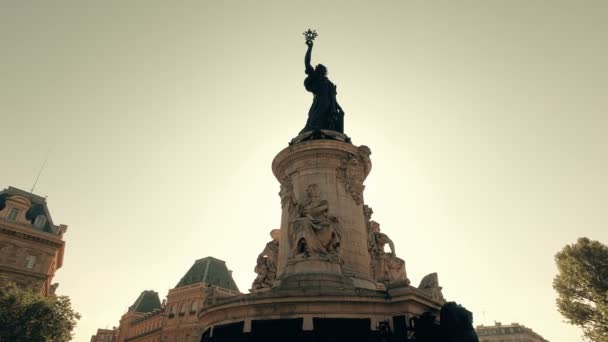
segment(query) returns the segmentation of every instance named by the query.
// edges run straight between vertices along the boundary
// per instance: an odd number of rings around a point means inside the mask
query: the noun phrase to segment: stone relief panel
[[[306,192],[307,198],[301,203],[297,204],[295,214],[289,226],[289,243],[289,259],[303,259],[313,257],[323,259],[334,262],[340,262],[340,245],[341,241],[339,220],[331,214],[328,201],[321,198],[320,186],[316,184],[312,184],[307,187]]]
[[[258,256],[256,266],[254,270],[256,272],[257,276],[252,285],[252,292],[264,288],[271,288],[276,278],[279,249],[280,229],[273,229],[270,233],[272,240],[266,244],[265,248]]]
[[[350,194],[357,205],[361,205],[363,202],[363,192],[365,188],[363,184],[366,176],[369,172],[371,166],[371,162],[369,156],[371,153],[370,149],[366,146],[359,146],[357,154],[351,154],[342,160],[337,172],[337,177],[343,184],[347,192]]]
[[[279,195],[281,199],[281,203],[282,209],[288,207],[288,209],[292,208],[296,203],[295,199],[294,190],[293,184],[290,176],[285,176],[280,183],[280,190]]]

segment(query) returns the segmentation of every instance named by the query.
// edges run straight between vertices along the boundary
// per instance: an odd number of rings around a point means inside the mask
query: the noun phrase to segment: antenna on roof
[[[45,159],[38,173],[34,183],[30,191],[30,193],[33,193],[35,188],[42,173],[46,164],[51,150],[49,149],[47,152]]]

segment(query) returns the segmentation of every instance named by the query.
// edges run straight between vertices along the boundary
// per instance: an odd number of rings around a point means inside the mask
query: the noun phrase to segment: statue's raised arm
[[[308,48],[305,55],[305,73],[308,75],[313,74],[314,70],[311,64],[311,54],[313,45],[313,41],[311,40],[307,40],[305,44],[309,47]]]
[[[308,76],[309,75],[313,74],[315,70],[314,69],[311,64],[311,56],[314,38],[315,39],[318,35],[315,30],[308,29],[308,30],[303,33],[303,34],[305,38],[305,42],[308,47],[307,51],[305,55],[305,72]]]

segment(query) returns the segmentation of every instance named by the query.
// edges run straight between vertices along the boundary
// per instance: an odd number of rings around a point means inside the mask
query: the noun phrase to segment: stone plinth
[[[371,170],[370,151],[366,146],[358,147],[346,142],[331,140],[312,140],[297,143],[282,150],[275,158],[272,164],[273,173],[281,184],[282,215],[281,220],[281,235],[277,267],[277,286],[286,281],[292,276],[307,274],[330,274],[343,277],[345,283],[361,288],[376,289],[377,285],[373,278],[370,267],[370,257],[368,249],[368,234],[363,209],[363,182]],[[311,253],[302,252],[311,244],[307,239],[307,235],[319,236],[322,245],[327,242],[330,247],[310,247]],[[323,217],[315,213],[308,220],[307,206],[317,208],[323,206],[326,210]],[[317,191],[318,198],[311,199],[311,192]],[[299,243],[306,245],[298,248]]]
[[[406,287],[386,292],[362,289],[352,290],[296,288],[287,290],[275,288],[271,291],[263,291],[252,294],[223,298],[210,307],[203,308],[197,316],[205,328],[201,341],[235,342],[242,341],[367,341],[381,341],[380,337],[384,334],[389,334],[393,341],[403,341],[409,327],[409,320],[427,311],[438,312],[442,304],[413,287]],[[329,323],[333,330],[343,337],[352,329],[359,329],[354,338],[344,338],[323,330],[324,323]],[[285,325],[294,325],[289,332],[281,331]],[[266,330],[263,326],[270,326],[271,335],[265,335]],[[387,330],[382,332],[383,323]]]
[[[294,341],[298,342],[383,341],[404,341],[411,328],[410,319],[427,312],[437,313],[444,301],[436,276],[429,275],[418,289],[411,286],[405,271],[405,261],[396,257],[392,240],[385,234],[380,232],[379,224],[371,219],[373,210],[363,202],[364,181],[371,170],[370,151],[366,146],[355,147],[344,134],[328,131],[315,131],[300,135],[292,140],[292,144],[278,153],[272,164],[273,173],[279,181],[282,212],[280,230],[259,254],[255,270],[258,275],[249,294],[210,300],[208,305],[199,311],[198,318],[204,328],[201,342],[255,342]],[[391,252],[384,251],[385,245],[389,245]]]

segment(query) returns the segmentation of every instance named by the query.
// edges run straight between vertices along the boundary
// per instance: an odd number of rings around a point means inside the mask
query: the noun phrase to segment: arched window
[[[186,304],[187,303],[183,302],[180,307],[179,315],[181,316],[185,315],[186,308]]]
[[[34,225],[35,227],[39,229],[43,229],[47,221],[46,217],[43,215],[39,215],[35,218]]]
[[[11,208],[8,215],[8,220],[10,221],[14,221],[16,220],[18,215],[20,211],[19,209],[15,208]]]

